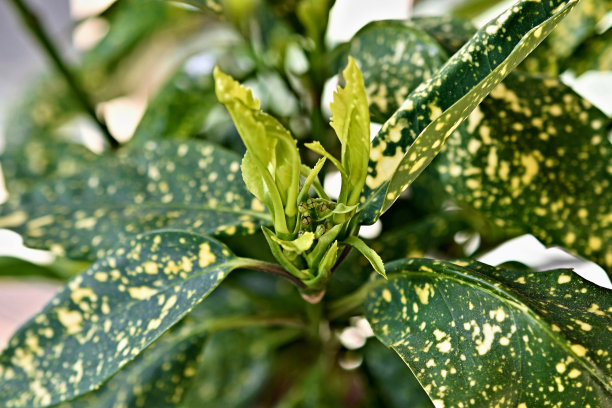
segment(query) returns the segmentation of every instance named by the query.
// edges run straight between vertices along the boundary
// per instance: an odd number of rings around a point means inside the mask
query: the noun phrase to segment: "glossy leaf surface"
[[[612,363],[609,339],[612,326],[612,305],[609,291],[584,280],[569,270],[534,272],[505,270],[474,262],[447,262],[424,259],[408,259],[387,266],[388,281],[372,292],[366,306],[366,314],[378,338],[386,345],[393,348],[411,368],[433,401],[440,406],[457,406],[461,402],[473,400],[475,406],[525,407],[555,404],[562,406],[608,406],[612,401]]]
[[[69,399],[94,389],[133,359],[145,348],[176,323],[215,288],[236,265],[237,260],[226,247],[214,240],[198,235],[168,231],[161,231],[141,235],[112,251],[85,272],[71,280],[63,291],[54,297],[40,313],[22,327],[13,337],[0,357],[0,401],[4,407],[43,407]]]
[[[11,228],[23,235],[26,245],[39,248],[50,249],[69,258],[96,259],[123,238],[144,232],[162,228],[174,228],[200,233],[230,235],[255,231],[260,224],[268,219],[262,204],[251,196],[241,180],[239,158],[236,154],[207,143],[191,141],[178,143],[164,142],[149,142],[137,151],[130,150],[98,160],[78,174],[41,183],[26,193],[11,200],[1,208],[0,226]]]
[[[373,121],[382,123],[386,121],[393,112],[398,109],[408,94],[424,81],[429,79],[437,69],[441,67],[447,58],[446,54],[432,38],[420,29],[409,25],[401,21],[386,20],[370,23],[363,28],[352,38],[348,52],[357,62],[362,72],[368,98],[370,114]]]
[[[387,121],[373,142],[370,158],[370,165],[366,185],[369,189],[362,198],[366,209],[363,220],[371,223],[394,202],[441,150],[446,140],[469,114],[495,87],[513,69],[533,50],[572,9],[576,1],[520,1],[478,31],[471,40],[442,67],[436,75],[413,91],[399,110]]]
[[[608,139],[608,129],[612,120],[557,79],[516,73],[509,76],[472,114],[467,122],[467,132],[459,132],[451,139],[436,164],[436,169],[451,196],[494,218],[499,226],[519,228],[534,235],[548,245],[559,245],[599,263],[610,271],[612,267],[612,146]]]
[[[185,392],[190,389],[194,381],[195,374],[202,357],[202,353],[205,337],[202,333],[189,334],[189,328],[184,326],[182,331],[172,331],[164,335],[131,362],[119,373],[98,389],[82,396],[70,402],[60,404],[53,408],[103,408],[134,407],[166,408],[181,407],[184,400]]]

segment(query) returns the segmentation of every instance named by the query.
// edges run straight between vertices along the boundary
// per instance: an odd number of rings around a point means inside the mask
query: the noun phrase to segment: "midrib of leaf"
[[[546,321],[542,319],[527,305],[510,293],[495,285],[483,279],[454,270],[451,274],[447,267],[441,271],[431,272],[422,270],[412,271],[404,269],[399,273],[388,273],[388,282],[408,276],[415,277],[424,277],[430,279],[435,284],[440,279],[440,275],[445,275],[445,280],[454,281],[462,285],[468,286],[496,297],[508,306],[516,308],[523,312],[528,316],[560,347],[574,358],[595,378],[600,382],[607,391],[612,392],[612,379],[594,369],[591,362],[582,357],[578,356],[568,345],[569,341],[563,339],[554,331]],[[390,268],[400,267],[407,268],[413,267],[413,265],[406,265],[401,260],[396,263],[390,264]],[[390,345],[401,356],[402,354],[396,349],[396,345]],[[405,360],[404,361],[410,366],[410,363]],[[517,325],[517,329],[521,327]]]

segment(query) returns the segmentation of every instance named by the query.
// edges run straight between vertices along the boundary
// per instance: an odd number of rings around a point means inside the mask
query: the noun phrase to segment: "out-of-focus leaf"
[[[612,8],[612,0],[581,0],[577,5],[572,13],[565,19],[558,26],[533,54],[528,57],[523,64],[522,69],[537,73],[545,73],[552,76],[558,75],[565,71],[566,65],[575,59],[574,52],[582,50],[584,41],[595,34],[597,24]]]
[[[86,271],[69,282],[65,289],[53,298],[42,311],[19,329],[0,356],[0,401],[6,408],[50,406],[93,390],[133,359],[145,348],[181,319],[219,284],[231,270],[240,266],[240,261],[224,246],[218,242],[200,235],[169,231],[162,231],[141,235],[112,251]]]
[[[608,117],[558,80],[546,77],[515,73],[498,86],[469,118],[466,133],[459,133],[448,141],[448,145],[436,163],[436,169],[451,196],[494,218],[498,225],[519,228],[531,233],[547,244],[563,246],[612,270],[612,166],[612,145],[608,139],[608,130],[612,122]]]
[[[35,184],[47,178],[71,176],[79,172],[93,162],[98,159],[97,155],[83,145],[60,140],[50,132],[31,137],[17,145],[8,147],[1,157],[0,161],[6,182],[8,193],[18,195],[25,192]]]
[[[403,105],[385,124],[373,142],[370,158],[370,166],[366,184],[367,188],[362,198],[365,211],[362,220],[367,223],[373,223],[379,215],[391,206],[400,195],[428,165],[444,146],[446,140],[470,113],[498,83],[528,55],[572,9],[577,0],[533,1],[522,0],[478,31],[471,40],[440,69],[436,75],[413,91]]]
[[[368,98],[370,113],[373,121],[381,123],[388,119],[392,112],[398,109],[408,94],[424,81],[429,79],[437,69],[443,65],[447,58],[446,54],[436,42],[423,31],[401,21],[376,21],[367,25],[358,32],[350,42],[349,54],[355,58],[362,72]]]
[[[440,406],[454,406],[471,400],[475,406],[526,407],[548,404],[602,407],[612,404],[612,365],[609,339],[612,326],[612,303],[609,291],[584,280],[569,270],[528,273],[521,271],[503,270],[473,261],[446,262],[423,259],[410,259],[387,265],[388,282],[384,282],[370,294],[366,307],[368,319],[377,337],[386,345],[393,348],[411,368],[434,403]]]
[[[194,76],[182,70],[172,77],[149,103],[130,143],[144,143],[149,140],[166,138],[179,139],[186,139],[193,138],[202,132],[206,118],[213,108],[218,105],[214,92],[213,81],[211,75],[199,76]]]
[[[385,407],[394,408],[403,408],[407,407],[416,408],[431,408],[432,404],[429,398],[413,374],[400,357],[395,354],[392,350],[388,350],[376,340],[373,340],[368,342],[363,351],[365,368],[370,374],[371,379],[373,382],[372,386],[378,391],[379,398],[385,401]]]
[[[147,143],[137,151],[128,150],[100,159],[73,176],[43,182],[21,196],[13,197],[0,208],[0,226],[10,228],[22,234],[26,245],[37,248],[50,249],[69,258],[92,260],[103,256],[104,252],[126,237],[161,228],[172,228],[207,234],[230,235],[253,232],[269,219],[262,204],[247,191],[240,177],[239,157],[232,152],[204,142],[181,142],[161,141]]]
[[[454,5],[452,10],[453,14],[467,19],[472,19],[482,14],[488,10],[492,7],[501,2],[503,0],[461,0]]]
[[[52,264],[43,265],[30,262],[22,259],[3,256],[0,256],[0,277],[6,277],[19,278],[32,277],[47,278],[65,280],[74,276],[86,268],[86,263],[77,262],[62,260],[55,260]]]
[[[609,28],[606,32],[600,35],[595,35],[586,40],[572,55],[567,61],[566,67],[572,70],[577,76],[589,70],[602,71],[612,71],[612,28]]]

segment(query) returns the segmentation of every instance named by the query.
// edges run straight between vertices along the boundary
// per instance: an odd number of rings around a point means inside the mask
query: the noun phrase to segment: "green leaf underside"
[[[530,273],[500,269],[476,262],[448,262],[411,258],[387,266],[388,280],[370,294],[365,312],[377,337],[386,345],[393,348],[411,368],[433,401],[440,406],[459,406],[467,401],[473,406],[536,407],[545,405],[603,407],[612,403],[612,364],[609,338],[612,327],[612,303],[608,291],[584,280],[568,269]]]
[[[119,370],[178,321],[213,290],[237,264],[237,260],[226,247],[208,237],[176,231],[160,231],[139,236],[112,251],[81,275],[76,277],[35,317],[18,330],[0,357],[0,404],[5,407],[43,407],[69,399],[94,389]]]
[[[147,408],[151,407],[160,408],[180,407],[184,399],[186,391],[190,389],[202,357],[202,350],[205,336],[201,334],[183,336],[179,333],[171,332],[165,334],[130,363],[125,368],[106,383],[99,389],[86,394],[70,402],[59,404],[53,408],[113,408],[122,407]]]
[[[391,113],[398,109],[408,94],[424,81],[429,79],[437,69],[441,67],[447,59],[446,54],[435,41],[417,27],[408,26],[405,22],[388,20],[370,23],[360,30],[353,38],[350,43],[349,54],[355,58],[362,72],[369,104],[370,115],[373,121],[382,123],[388,119]]]
[[[457,201],[467,203],[476,209],[493,217],[501,227],[518,227],[533,234],[547,244],[562,246],[603,265],[610,271],[612,267],[612,148],[607,136],[610,119],[558,80],[552,78],[515,73],[510,75],[472,114],[467,121],[467,132],[459,132],[447,142],[447,146],[436,162],[436,169],[448,191]],[[503,117],[497,114],[502,111],[506,113]]]
[[[208,143],[194,141],[177,143],[162,141],[146,143],[138,152],[132,151],[121,152],[118,156],[108,156],[91,165],[88,169],[71,177],[43,182],[25,194],[13,198],[0,209],[0,227],[8,227],[22,234],[27,246],[49,249],[71,258],[92,260],[101,257],[106,250],[115,246],[118,240],[144,232],[164,228],[171,228],[206,234],[229,235],[254,232],[269,219],[262,204],[247,191],[241,178],[239,156]]]
[[[385,124],[373,142],[370,157],[369,173],[366,182],[366,188],[362,200],[365,210],[362,220],[367,223],[373,223],[380,214],[386,210],[425,168],[441,150],[446,140],[469,114],[496,85],[530,53],[571,10],[577,1],[543,0],[539,1],[520,1],[476,33],[474,37],[441,68],[436,75],[413,91],[403,105]]]

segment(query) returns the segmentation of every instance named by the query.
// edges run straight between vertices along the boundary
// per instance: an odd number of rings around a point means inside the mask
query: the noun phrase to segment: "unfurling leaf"
[[[343,243],[352,247],[358,250],[363,256],[367,258],[370,263],[377,273],[378,273],[385,278],[387,277],[385,271],[384,265],[382,260],[378,254],[371,248],[367,246],[367,244],[357,237],[351,236],[344,240]]]
[[[349,57],[348,65],[342,74],[346,84],[344,88],[339,87],[335,93],[330,106],[332,114],[331,123],[342,146],[341,159],[342,165],[346,173],[343,177],[341,190],[338,201],[349,206],[358,204],[360,195],[364,185],[369,157],[370,139],[370,125],[368,104],[362,75],[354,59]]]
[[[297,212],[297,198],[299,190],[299,182],[301,162],[295,141],[289,132],[273,117],[261,111],[259,101],[253,98],[251,90],[247,89],[215,67],[214,73],[216,94],[220,102],[226,106],[247,149],[248,157],[243,165],[243,175],[246,184],[256,196],[260,197],[272,214],[274,223],[275,231],[280,234],[288,235],[292,233],[295,226]]]

